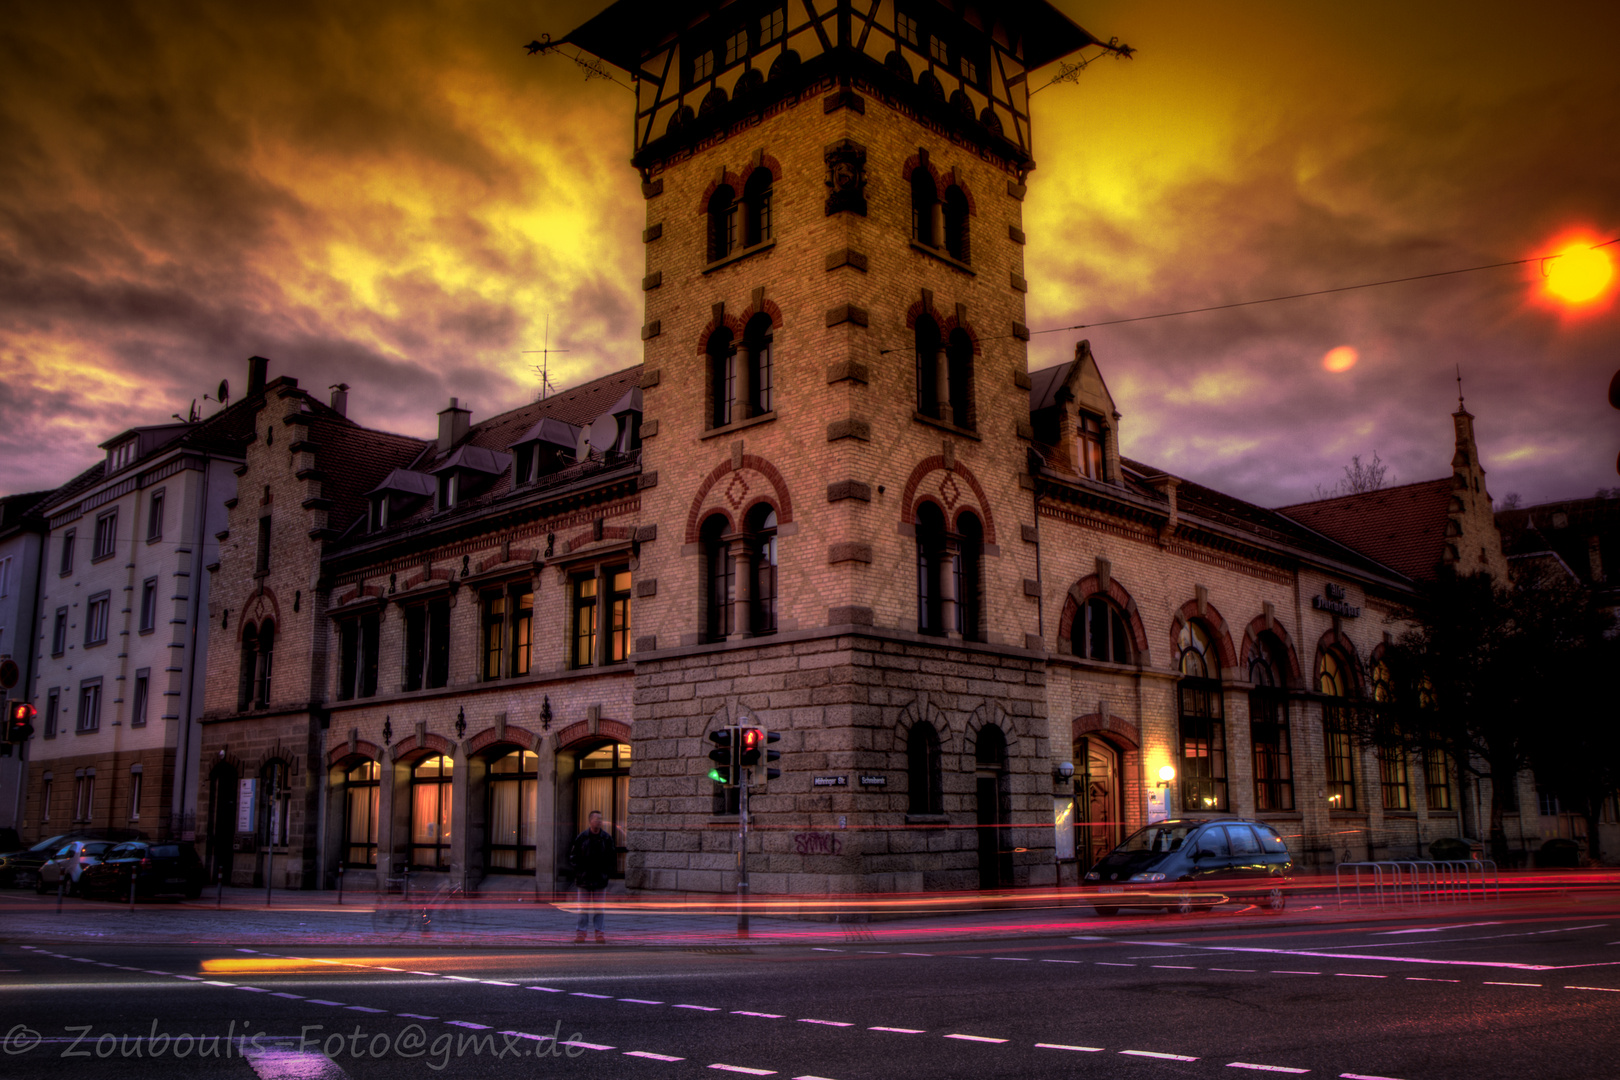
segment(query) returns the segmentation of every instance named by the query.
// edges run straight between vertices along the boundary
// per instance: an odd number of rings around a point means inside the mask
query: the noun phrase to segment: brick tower
[[[1097,42],[1046,2],[751,0],[722,4],[620,0],[562,40],[631,74],[637,90],[633,156],[646,202],[642,520],[658,523],[636,566],[630,887],[724,891],[734,885],[735,798],[707,780],[706,735],[745,708],[783,735],[782,777],[754,796],[749,863],[755,891],[815,893],[1039,884],[1052,878],[1052,759],[1048,751],[1030,436],[1021,206],[1032,160],[1027,72]]]

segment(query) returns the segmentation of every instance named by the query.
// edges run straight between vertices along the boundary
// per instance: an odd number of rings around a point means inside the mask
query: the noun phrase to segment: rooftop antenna
[[[542,354],[542,365],[532,367],[541,374],[542,384],[540,391],[540,400],[544,400],[548,392],[554,392],[555,388],[549,383],[549,355],[553,353],[563,353],[572,351],[568,349],[559,349],[553,350],[549,348],[549,314],[546,318],[544,346],[541,350],[523,350],[523,354]]]

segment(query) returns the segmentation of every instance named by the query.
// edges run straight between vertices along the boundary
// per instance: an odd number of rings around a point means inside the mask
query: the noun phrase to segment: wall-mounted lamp
[[[1054,778],[1057,783],[1066,783],[1071,779],[1074,774],[1075,770],[1073,763],[1065,761],[1057,764],[1054,768]]]
[[[1159,781],[1156,787],[1163,788],[1167,788],[1171,785],[1175,778],[1175,770],[1173,766],[1167,764],[1161,767],[1158,772]]]

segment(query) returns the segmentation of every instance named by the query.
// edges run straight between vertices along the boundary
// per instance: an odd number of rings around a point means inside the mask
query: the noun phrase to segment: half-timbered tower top
[[[571,43],[631,74],[637,94],[633,163],[645,169],[726,134],[736,124],[794,99],[807,86],[831,77],[845,83],[853,78],[1023,172],[1033,167],[1027,72],[1099,42],[1044,0],[743,0],[719,4],[694,0],[619,0],[555,44]]]

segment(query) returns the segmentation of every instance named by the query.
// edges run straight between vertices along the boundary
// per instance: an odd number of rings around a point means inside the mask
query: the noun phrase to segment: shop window
[[[1178,668],[1182,676],[1178,689],[1180,705],[1182,808],[1190,812],[1223,811],[1227,810],[1227,786],[1223,704],[1218,657],[1214,644],[1200,622],[1183,623],[1178,642]]]
[[[536,866],[538,756],[534,752],[515,750],[490,763],[486,783],[487,795],[488,849],[485,866],[492,871],[533,872]]]
[[[373,867],[377,865],[378,823],[381,768],[377,761],[367,760],[346,770],[344,777],[344,865],[352,867]]]
[[[379,630],[379,614],[373,611],[341,620],[339,627],[339,677],[338,700],[371,697],[377,693]]]
[[[448,599],[435,599],[423,604],[413,605],[405,609],[405,665],[403,689],[407,691],[447,686],[450,630],[450,611]]]
[[[259,780],[259,789],[263,794],[262,807],[257,828],[260,843],[265,846],[284,847],[288,844],[291,797],[290,772],[286,763],[280,760],[272,760],[263,767]]]
[[[1270,632],[1261,635],[1250,663],[1250,681],[1255,687],[1250,693],[1251,743],[1253,754],[1256,810],[1260,812],[1291,811],[1294,807],[1287,697],[1282,685],[1281,671],[1286,670],[1281,658],[1285,653]]]
[[[410,862],[413,868],[421,870],[447,869],[450,864],[451,799],[454,763],[447,755],[428,757],[413,768],[411,776],[411,845]]]
[[[1444,750],[1432,748],[1426,751],[1424,757],[1427,806],[1428,810],[1447,811],[1453,809],[1451,790],[1449,757]]]
[[[943,814],[941,753],[939,737],[933,725],[925,720],[920,720],[912,726],[907,738],[908,783],[908,814]]]
[[[631,745],[623,743],[615,743],[580,753],[577,758],[576,789],[576,829],[583,829],[592,811],[602,814],[603,828],[613,837],[617,854],[615,876],[623,876],[627,849],[628,794],[631,757]]]
[[[1357,808],[1355,774],[1355,752],[1347,697],[1348,679],[1341,657],[1331,652],[1324,652],[1319,665],[1317,687],[1323,698],[1323,724],[1327,771],[1327,796],[1330,810],[1353,810]]]

